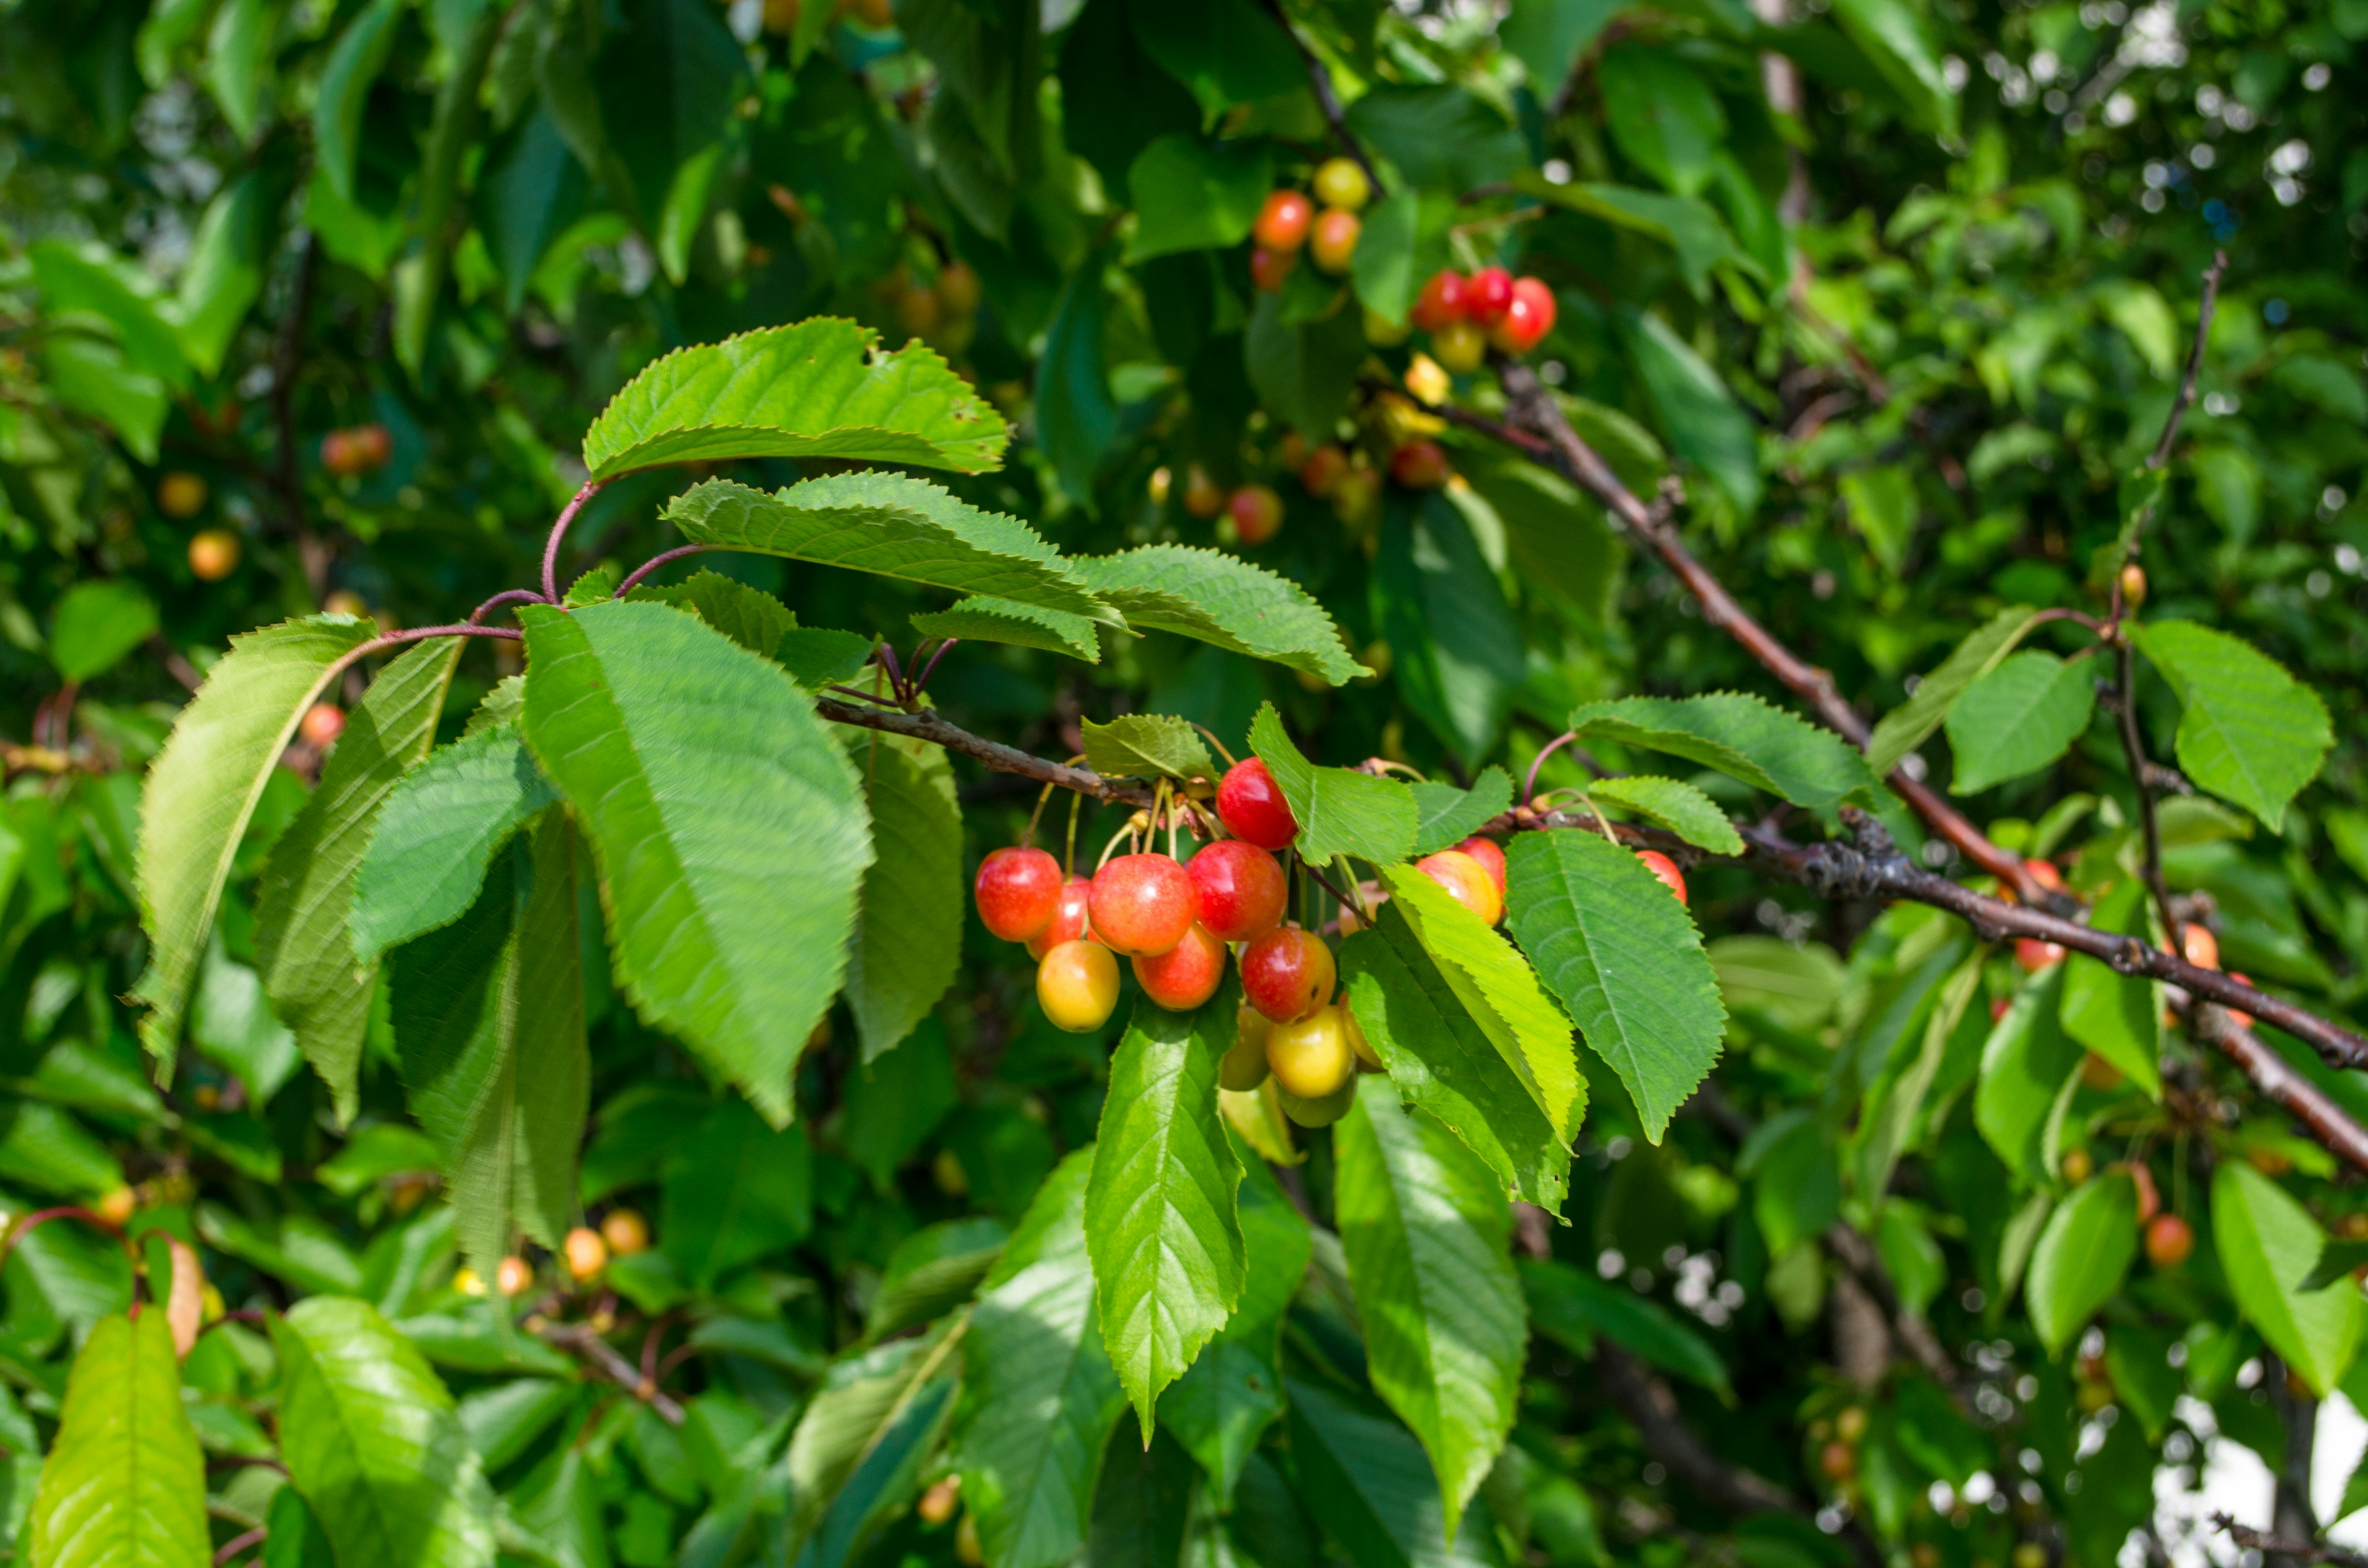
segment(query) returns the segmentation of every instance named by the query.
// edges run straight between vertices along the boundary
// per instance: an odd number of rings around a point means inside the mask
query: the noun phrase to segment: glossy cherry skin
[[[1295,190],[1279,189],[1269,192],[1251,232],[1258,245],[1272,252],[1294,252],[1306,241],[1315,210],[1308,197]]]
[[[2028,972],[2037,972],[2065,959],[2066,951],[2060,945],[2031,937],[2017,939],[2014,954],[2016,963]]]
[[[1159,1006],[1171,1011],[1190,1011],[1204,1004],[1215,992],[1224,974],[1227,954],[1224,944],[1196,922],[1176,946],[1160,955],[1132,958],[1131,966],[1145,994]]]
[[[1199,923],[1223,943],[1247,941],[1274,928],[1281,921],[1288,895],[1288,880],[1271,852],[1239,838],[1213,842],[1201,848],[1185,867],[1195,891]]]
[[[1493,926],[1502,917],[1502,895],[1487,870],[1476,859],[1458,849],[1448,849],[1423,858],[1416,862],[1416,869],[1447,892],[1453,899],[1487,925]]]
[[[2190,922],[2183,926],[2181,943],[2183,954],[2188,962],[2203,969],[2216,970],[2220,967],[2218,944],[2214,933],[2200,924]]]
[[[1428,332],[1436,332],[1452,323],[1465,319],[1467,286],[1463,276],[1450,269],[1442,269],[1426,282],[1410,312],[1410,318],[1415,325]]]
[[[1061,886],[1055,915],[1040,933],[1027,939],[1026,949],[1030,958],[1040,960],[1053,948],[1064,941],[1094,938],[1089,918],[1090,880],[1072,875]]]
[[[1237,488],[1228,499],[1227,508],[1241,543],[1255,546],[1269,541],[1280,529],[1283,520],[1283,506],[1280,496],[1271,487],[1262,484],[1248,484]]]
[[[1267,1059],[1278,1087],[1300,1099],[1315,1100],[1327,1097],[1353,1078],[1356,1058],[1337,1008],[1324,1006],[1300,1020],[1274,1025],[1267,1039]]]
[[[1315,221],[1310,248],[1311,256],[1317,267],[1327,274],[1338,276],[1349,270],[1360,235],[1361,222],[1356,212],[1333,208],[1324,212]]]
[[[1371,182],[1363,168],[1350,158],[1335,156],[1317,167],[1312,180],[1315,196],[1326,206],[1354,210],[1361,209],[1371,197]]]
[[[1266,1046],[1272,1026],[1269,1019],[1246,1004],[1237,1009],[1235,1040],[1221,1059],[1219,1080],[1221,1088],[1244,1093],[1258,1088],[1269,1075]]]
[[[1330,1000],[1337,980],[1336,962],[1328,947],[1315,935],[1297,928],[1281,928],[1258,938],[1242,950],[1240,962],[1244,991],[1251,1006],[1276,1024],[1294,1022],[1315,1013]]]
[[[1331,495],[1349,469],[1348,454],[1338,445],[1327,445],[1315,449],[1298,469],[1299,483],[1310,494],[1320,498]]]
[[[1495,882],[1501,897],[1507,890],[1507,876],[1506,860],[1503,849],[1494,839],[1474,835],[1453,846],[1479,863]]]
[[[346,724],[346,716],[342,709],[335,704],[323,702],[313,705],[305,713],[300,722],[300,734],[304,741],[317,748],[325,748],[338,738]]]
[[[2145,1249],[2150,1262],[2158,1268],[2172,1268],[2184,1262],[2192,1251],[2194,1236],[2192,1225],[2179,1215],[2161,1212],[2146,1224],[2144,1236]]]
[[[1061,944],[1050,950],[1040,963],[1035,985],[1039,1003],[1047,1019],[1064,1031],[1083,1033],[1099,1029],[1109,1018],[1119,998],[1120,980],[1115,959],[1107,948],[1079,939]]]
[[[1505,268],[1491,267],[1472,274],[1466,288],[1464,308],[1467,318],[1485,330],[1495,326],[1505,319],[1515,296],[1514,279]]]
[[[1384,1072],[1385,1067],[1355,1016],[1349,997],[1345,990],[1335,1006],[1340,1019],[1345,1037],[1355,1058],[1357,1072]]]
[[[1447,370],[1458,375],[1468,374],[1479,369],[1485,360],[1488,339],[1486,330],[1469,321],[1456,321],[1431,332],[1431,350],[1439,364]]]
[[[982,922],[994,936],[1008,941],[1024,941],[1044,930],[1058,912],[1063,878],[1059,863],[1046,851],[1037,848],[1005,847],[991,852],[984,858],[974,878],[973,895]]]
[[[1488,330],[1489,340],[1500,352],[1516,357],[1528,353],[1552,329],[1558,310],[1551,290],[1537,278],[1524,277],[1515,281],[1513,295],[1503,318]]]
[[[1672,892],[1681,905],[1688,903],[1688,894],[1683,876],[1675,862],[1663,853],[1652,850],[1641,850],[1636,852],[1638,859]]]
[[[1184,868],[1164,854],[1122,855],[1106,863],[1093,880],[1089,900],[1089,915],[1094,932],[1114,951],[1131,957],[1147,957],[1167,952],[1182,941],[1195,921],[1196,895]]]
[[[1391,478],[1401,486],[1412,489],[1434,489],[1443,486],[1451,474],[1444,451],[1435,442],[1416,438],[1395,449],[1390,460]]]
[[[1237,838],[1267,850],[1280,850],[1293,843],[1300,826],[1262,758],[1251,757],[1231,767],[1221,780],[1216,796],[1217,811],[1227,830]]]

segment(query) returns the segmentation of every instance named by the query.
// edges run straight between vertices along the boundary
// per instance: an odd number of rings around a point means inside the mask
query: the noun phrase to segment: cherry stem
[[[557,566],[560,549],[568,529],[580,512],[609,481],[602,479],[590,479],[584,484],[558,515],[547,540],[542,562],[542,591],[544,602],[557,604],[562,599],[557,585]]]
[[[1220,740],[1215,732],[1207,725],[1195,722],[1190,722],[1192,727],[1204,735],[1224,759],[1228,768],[1237,764],[1235,754]]]
[[[1072,792],[1063,867],[1064,881],[1074,875],[1076,840],[1082,805],[1086,797],[1079,793]]]
[[[675,561],[723,547],[702,543],[694,543],[681,546],[660,553],[637,567],[621,581],[612,596],[616,598],[622,598],[654,572]]]
[[[63,1219],[80,1220],[102,1230],[128,1247],[130,1244],[121,1228],[92,1210],[77,1206],[60,1206],[35,1211],[25,1216],[0,1239],[0,1264],[4,1264],[18,1244],[36,1228],[52,1220]]]
[[[947,652],[959,642],[959,638],[946,638],[936,649],[914,683],[911,696],[917,700],[938,665]]]
[[[1576,730],[1567,730],[1539,751],[1533,758],[1525,777],[1521,797],[1523,803],[1528,803],[1531,801],[1537,778],[1545,760],[1555,752],[1577,739],[1577,735]]]
[[[468,619],[468,624],[473,626],[481,624],[486,616],[494,610],[506,605],[547,602],[539,592],[528,587],[504,591],[490,597],[472,611]]]
[[[905,687],[902,668],[892,645],[883,638],[877,645],[874,663],[887,675],[892,689],[897,696],[901,705],[905,699]]]
[[[1030,846],[1042,812],[1057,785],[1048,782],[1040,793],[1038,801],[1022,835],[1020,843],[1022,849]]]

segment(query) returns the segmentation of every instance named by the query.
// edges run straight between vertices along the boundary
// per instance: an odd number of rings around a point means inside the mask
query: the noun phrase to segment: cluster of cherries
[[[1540,278],[1525,275],[1517,278],[1502,267],[1489,267],[1465,276],[1448,268],[1438,272],[1426,283],[1410,312],[1411,323],[1429,335],[1431,356],[1447,370],[1460,375],[1478,369],[1491,346],[1514,358],[1530,352],[1554,324],[1557,308],[1554,293]]]
[[[1304,249],[1319,270],[1337,277],[1349,271],[1362,228],[1359,212],[1372,196],[1372,185],[1363,168],[1352,160],[1338,156],[1319,165],[1312,180],[1315,199],[1293,188],[1279,188],[1269,192],[1253,226],[1252,279],[1258,289],[1280,290]]]
[[[1293,473],[1309,496],[1330,502],[1343,521],[1357,527],[1375,517],[1382,476],[1360,451],[1338,442],[1310,443],[1295,431],[1287,433],[1275,448],[1276,461]],[[1253,547],[1266,543],[1279,533],[1286,516],[1282,497],[1270,484],[1254,482],[1227,489],[1197,462],[1188,466],[1181,500],[1188,514],[1202,519],[1218,518],[1220,539]],[[1418,437],[1393,445],[1386,462],[1389,480],[1408,489],[1437,489],[1448,483],[1452,472],[1446,453],[1437,442]],[[1154,502],[1165,502],[1169,475],[1163,468],[1153,477]]]

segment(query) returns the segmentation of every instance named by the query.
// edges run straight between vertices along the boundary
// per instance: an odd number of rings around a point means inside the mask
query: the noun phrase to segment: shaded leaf
[[[711,570],[702,570],[677,585],[637,587],[641,598],[670,604],[696,614],[702,620],[752,653],[772,658],[785,633],[797,625],[797,617],[771,595]]]
[[[2074,952],[2067,957],[2059,1015],[2064,1032],[2123,1073],[2152,1096],[2160,1098],[2161,999],[2157,983],[2143,976],[2121,974],[2100,960]],[[2137,877],[2125,877],[2098,899],[2089,921],[2092,928],[2146,938],[2149,927],[2146,886]]]
[[[1827,816],[1848,800],[1870,804],[1877,798],[1878,783],[1862,756],[1837,736],[1748,694],[1729,692],[1688,699],[1630,698],[1582,706],[1572,712],[1568,726],[1584,736],[1599,736],[1685,758],[1725,772],[1754,787]]]
[[[1983,1050],[1974,1108],[1975,1125],[2007,1167],[2024,1182],[2044,1184],[2056,1167],[2057,1143],[2085,1049],[2061,1028],[2059,1009],[2066,966],[2057,963],[2040,971],[2021,987],[2005,1014],[1993,1026]]]
[[[1417,839],[1410,853],[1419,857],[1451,846],[1472,835],[1485,824],[1507,811],[1512,803],[1512,780],[1503,768],[1491,765],[1481,771],[1469,790],[1436,783],[1418,783],[1412,786],[1417,808]]]
[[[990,596],[974,596],[962,599],[945,610],[916,613],[909,620],[922,636],[997,642],[1061,653],[1094,664],[1101,660],[1097,623],[1083,616]],[[811,687],[822,683],[803,681]]]
[[[1731,1404],[1734,1399],[1725,1366],[1710,1344],[1660,1304],[1616,1281],[1604,1281],[1565,1264],[1546,1260],[1524,1260],[1520,1267],[1520,1278],[1530,1314],[1537,1330],[1580,1355],[1592,1356],[1594,1335],[1605,1335],[1647,1363],[1708,1389]]]
[[[1287,1381],[1291,1451],[1297,1469],[1303,1503],[1360,1568],[1478,1568],[1501,1562],[1481,1511],[1468,1512],[1461,1530],[1450,1534],[1431,1465],[1417,1440],[1377,1404],[1333,1385],[1294,1377]]]
[[[1272,184],[1271,152],[1263,141],[1248,140],[1212,144],[1189,135],[1170,134],[1152,142],[1133,161],[1126,182],[1138,218],[1124,257],[1129,265],[1178,251],[1228,248],[1247,238]]]
[[[903,1040],[952,983],[960,960],[965,901],[962,822],[950,765],[941,748],[867,731],[852,748],[851,758],[863,778],[867,808],[873,824],[874,859],[864,874],[857,920],[848,948],[845,996],[856,1023],[864,1062],[874,1060]]]
[[[1418,807],[1412,790],[1404,783],[1349,769],[1318,767],[1309,762],[1287,735],[1272,703],[1262,704],[1250,727],[1248,748],[1266,763],[1301,829],[1293,846],[1304,859],[1320,865],[1346,854],[1383,866],[1402,860],[1412,854],[1418,827]]]

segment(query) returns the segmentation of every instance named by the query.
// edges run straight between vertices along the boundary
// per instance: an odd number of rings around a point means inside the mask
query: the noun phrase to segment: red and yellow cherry
[[[2229,1013],[2232,1019],[2241,1026],[2248,1028],[2254,1027],[2257,1021],[2254,1016],[2245,1011],[2230,1008]],[[2230,978],[2248,986],[2253,986],[2255,983],[2242,971],[2230,971]]]
[[[2002,996],[1992,999],[1989,1005],[1989,1016],[1994,1025],[2002,1020],[2011,1006],[2011,999]]]
[[[1391,478],[1399,484],[1409,489],[1435,489],[1444,485],[1451,475],[1446,456],[1436,442],[1418,438],[1404,443],[1393,451],[1390,461]]]
[[[1349,997],[1345,991],[1335,1006],[1339,1016],[1345,1038],[1356,1061],[1357,1071],[1379,1073],[1386,1069],[1355,1016]]]
[[[1263,759],[1253,756],[1231,767],[1221,779],[1216,796],[1216,811],[1229,832],[1236,838],[1264,849],[1279,850],[1291,845],[1299,833],[1299,824]]]
[[[1246,1003],[1236,1010],[1236,1039],[1221,1059],[1219,1076],[1220,1087],[1240,1093],[1255,1089],[1267,1079],[1269,1070],[1266,1053],[1267,1043],[1272,1026],[1269,1020]]]
[[[1183,867],[1165,854],[1141,853],[1117,857],[1105,864],[1093,878],[1089,898],[1089,916],[1094,932],[1113,951],[1128,957],[1149,957],[1167,952],[1182,942],[1195,922],[1197,902],[1193,883]]]
[[[1528,353],[1553,328],[1558,309],[1552,291],[1540,279],[1525,277],[1515,281],[1513,295],[1503,318],[1488,329],[1489,342],[1501,352],[1515,357]]]
[[[1434,406],[1443,403],[1452,393],[1452,379],[1444,368],[1426,353],[1417,352],[1411,356],[1403,381],[1407,391],[1425,404]]]
[[[237,567],[242,548],[238,536],[227,529],[214,528],[202,530],[192,537],[188,547],[188,560],[193,574],[201,581],[215,582],[227,577]]]
[[[199,475],[184,471],[173,471],[162,475],[156,493],[158,508],[168,517],[178,521],[193,517],[205,505],[207,491],[206,483]]]
[[[1505,318],[1515,294],[1514,278],[1502,267],[1489,267],[1474,273],[1467,281],[1464,301],[1464,312],[1468,320],[1484,329],[1492,328]]]
[[[1361,222],[1355,212],[1339,209],[1328,209],[1315,220],[1309,247],[1310,256],[1318,269],[1335,276],[1344,273],[1350,267],[1360,233]]]
[[[1455,845],[1453,848],[1468,856],[1481,865],[1495,883],[1501,898],[1507,891],[1507,872],[1506,858],[1502,848],[1495,840],[1480,835],[1473,835]]]
[[[1637,858],[1669,889],[1682,905],[1689,902],[1686,885],[1680,869],[1669,857],[1657,850],[1637,850]]]
[[[1296,1125],[1312,1130],[1330,1125],[1344,1118],[1355,1102],[1355,1075],[1352,1072],[1349,1081],[1330,1096],[1316,1099],[1306,1099],[1278,1088],[1278,1100],[1286,1117]]]
[[[1063,882],[1054,916],[1040,933],[1025,940],[1029,956],[1039,960],[1053,947],[1069,940],[1094,939],[1089,916],[1090,880],[1072,875]]]
[[[524,1258],[513,1255],[501,1258],[495,1272],[495,1290],[504,1297],[512,1297],[523,1293],[532,1286],[534,1277],[532,1267]]]
[[[302,740],[318,749],[324,749],[337,739],[346,724],[346,714],[336,704],[324,702],[313,704],[300,722],[299,732]]]
[[[1337,980],[1336,962],[1328,947],[1315,935],[1295,927],[1284,927],[1257,938],[1243,949],[1239,961],[1244,992],[1250,1005],[1276,1024],[1297,1022],[1323,1007],[1331,998]]]
[[[1183,501],[1187,513],[1202,520],[1213,517],[1225,508],[1229,494],[1225,488],[1216,483],[1202,465],[1196,462],[1188,466]]]
[[[1295,190],[1276,189],[1268,195],[1253,225],[1252,234],[1257,245],[1271,252],[1294,253],[1306,240],[1315,213],[1313,204],[1305,195]]]
[[[2044,858],[2027,858],[2023,862],[2023,869],[2032,881],[2044,889],[2059,892],[2065,891],[2066,884],[2059,869],[2051,862]]]
[[[1849,1481],[1855,1473],[1857,1466],[1856,1450],[1845,1443],[1836,1441],[1827,1443],[1819,1452],[1819,1468],[1829,1481],[1839,1483]]]
[[[1184,867],[1194,887],[1199,923],[1220,941],[1229,943],[1251,940],[1281,924],[1288,895],[1288,879],[1271,853],[1242,838],[1215,841],[1201,848]]]
[[[2060,945],[2032,937],[2023,937],[2017,940],[2014,954],[2016,963],[2026,971],[2035,973],[2063,960],[2066,951]]]
[[[2093,1173],[2093,1158],[2086,1148],[2076,1145],[2063,1154],[2060,1164],[2060,1170],[2066,1181],[2076,1186],[2086,1182]]]
[[[578,1226],[568,1232],[564,1239],[563,1251],[571,1278],[580,1281],[592,1278],[601,1272],[609,1259],[609,1249],[599,1233],[587,1227]]]
[[[1315,199],[1326,207],[1354,210],[1361,209],[1371,196],[1371,181],[1363,168],[1351,158],[1333,157],[1317,167],[1311,182]]]
[[[1121,986],[1116,960],[1108,949],[1092,942],[1074,940],[1052,948],[1039,964],[1035,985],[1039,1004],[1047,1019],[1064,1031],[1082,1033],[1099,1029],[1115,1008]]]
[[[1349,458],[1343,448],[1329,444],[1314,449],[1298,467],[1298,477],[1302,485],[1311,495],[1320,498],[1329,497],[1350,469]]]
[[[924,1493],[915,1506],[915,1515],[926,1527],[938,1528],[951,1520],[959,1505],[960,1474],[949,1474],[931,1484]]]
[[[1044,849],[1011,846],[992,851],[982,860],[974,880],[973,893],[980,918],[990,933],[1006,941],[1025,941],[1044,930],[1058,913],[1064,879],[1059,863]]]
[[[1180,1012],[1198,1008],[1214,994],[1224,974],[1227,954],[1226,946],[1202,926],[1195,922],[1180,942],[1162,954],[1132,958],[1131,966],[1145,994],[1161,1007]]]
[[[1442,269],[1426,282],[1410,312],[1410,321],[1426,332],[1436,333],[1450,324],[1464,320],[1466,305],[1466,283],[1462,276],[1451,269]]]
[[[1470,320],[1451,322],[1430,333],[1431,353],[1441,367],[1456,374],[1467,374],[1478,369],[1485,360],[1488,341],[1486,331]]]
[[[2191,921],[2183,926],[2181,937],[2182,952],[2188,962],[2201,969],[2216,971],[2220,966],[2218,947],[2215,936],[2207,927]]]
[[[1246,484],[1234,491],[1226,505],[1240,541],[1254,546],[1269,541],[1280,529],[1283,520],[1283,506],[1280,496],[1271,487],[1262,484]]]
[[[2195,1237],[2192,1225],[2178,1214],[2159,1213],[2146,1223],[2144,1238],[2145,1250],[2150,1262],[2158,1268],[2173,1268],[2183,1263],[2192,1251]]]
[[[1281,290],[1299,258],[1296,251],[1273,250],[1261,246],[1253,248],[1250,259],[1250,271],[1253,283],[1258,290],[1269,292]]]
[[[1417,859],[1416,869],[1448,892],[1450,896],[1487,925],[1494,926],[1502,915],[1502,897],[1493,879],[1480,862],[1459,849],[1447,849]]]
[[[1356,1059],[1337,1007],[1320,1006],[1301,1019],[1276,1023],[1268,1035],[1267,1053],[1269,1068],[1279,1088],[1299,1098],[1313,1101],[1331,1096],[1353,1077]]]
[[[630,1256],[647,1250],[650,1239],[647,1222],[637,1211],[630,1209],[619,1209],[611,1211],[602,1219],[600,1228],[601,1235],[612,1256]]]

